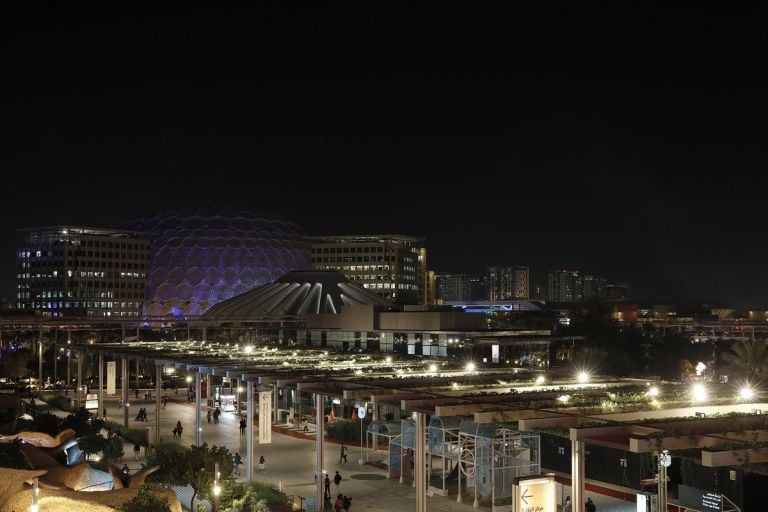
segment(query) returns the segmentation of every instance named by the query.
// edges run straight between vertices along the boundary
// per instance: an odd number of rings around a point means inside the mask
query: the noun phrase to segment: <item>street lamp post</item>
[[[358,461],[359,465],[364,465],[363,446],[363,419],[366,414],[366,408],[363,404],[363,406],[358,407],[358,416],[360,420],[360,458]]]

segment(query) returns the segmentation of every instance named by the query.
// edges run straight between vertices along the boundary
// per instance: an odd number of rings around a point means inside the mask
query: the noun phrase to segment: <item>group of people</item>
[[[143,408],[140,408],[138,413],[136,417],[136,421],[148,421],[147,412],[146,408],[142,407]]]
[[[567,496],[561,512],[574,512],[572,506],[572,502],[570,496]],[[585,503],[584,512],[596,512],[596,506],[590,497]]]
[[[349,510],[351,503],[351,498],[343,494],[338,492],[340,489],[340,484],[342,480],[342,476],[336,470],[333,481],[336,487],[337,494],[335,502],[333,504],[334,512],[338,512],[342,510]],[[324,480],[324,505],[326,510],[331,509],[331,479],[327,473]]]
[[[211,419],[213,416],[214,423],[217,424],[219,423],[219,418],[221,414],[221,410],[217,407],[212,411],[209,409],[207,413],[207,419],[208,423],[211,423]],[[242,425],[244,420],[241,420],[241,434],[242,432]]]
[[[177,421],[177,423],[173,430],[173,438],[176,439],[180,439],[183,431],[183,428],[180,421]]]

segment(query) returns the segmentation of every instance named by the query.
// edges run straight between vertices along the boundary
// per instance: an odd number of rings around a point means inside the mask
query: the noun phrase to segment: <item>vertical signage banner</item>
[[[116,361],[110,361],[106,363],[107,365],[107,395],[112,395],[116,394]]]
[[[267,391],[265,392],[259,392],[259,444],[271,444],[271,409],[272,391]]]
[[[550,475],[541,475],[534,477],[519,477],[513,489],[514,497],[517,512],[557,512],[557,505],[555,499],[556,494],[554,476]]]

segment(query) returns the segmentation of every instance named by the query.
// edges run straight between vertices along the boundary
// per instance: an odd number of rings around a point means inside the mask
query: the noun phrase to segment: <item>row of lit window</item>
[[[365,247],[360,246],[356,247],[313,247],[311,252],[314,254],[354,253],[373,253],[375,252],[380,253],[384,252],[383,246],[373,246]]]
[[[322,262],[323,263],[333,263],[337,262],[342,263],[344,262],[349,263],[380,262],[384,262],[388,260],[382,256],[370,256],[344,257],[338,256],[340,257],[318,257],[312,258],[312,261],[316,263]]]
[[[385,289],[392,288],[390,289],[411,290],[418,290],[418,286],[409,284],[398,283],[396,287],[394,282],[390,287],[388,283],[363,283],[362,286],[368,289]]]
[[[97,301],[88,301],[78,302],[62,301],[60,302],[32,302],[30,306],[33,309],[55,309],[78,308],[125,308],[132,309],[141,307],[142,303],[133,301],[127,302]],[[25,307],[23,303],[19,303],[19,308],[23,308]]]
[[[383,275],[363,274],[353,275],[349,276],[349,280],[364,281],[376,281],[389,280],[391,276],[387,275]],[[394,276],[390,279],[394,280]]]
[[[348,266],[344,265],[340,267],[342,271],[380,271],[378,272],[384,271],[388,271],[390,267],[389,265],[352,265]]]

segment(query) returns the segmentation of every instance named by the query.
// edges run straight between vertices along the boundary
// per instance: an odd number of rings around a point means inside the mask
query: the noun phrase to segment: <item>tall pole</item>
[[[126,429],[128,428],[129,422],[128,399],[128,387],[129,383],[128,364],[128,360],[124,355],[121,360],[121,398],[123,406],[123,423]]]
[[[71,341],[71,330],[67,330],[67,379],[66,390],[71,384],[71,356],[72,352]]]
[[[202,443],[201,436],[201,383],[202,378],[201,369],[197,367],[195,374],[195,445],[199,447]]]
[[[43,330],[41,326],[39,333],[38,356],[38,388],[42,390],[43,382],[43,369],[42,371],[43,363]]]
[[[155,427],[155,444],[160,443],[160,416],[161,390],[162,374],[163,364],[156,364],[156,390],[156,404]]]
[[[246,383],[246,413],[247,417],[246,428],[246,481],[250,482],[252,480],[253,462],[253,382],[249,380]]]
[[[104,409],[103,384],[103,371],[104,365],[103,352],[99,352],[98,359],[98,373],[97,371],[98,379],[98,408],[97,412],[96,417],[102,417]]]
[[[667,512],[667,503],[668,499],[667,492],[667,468],[671,463],[671,457],[668,453],[668,450],[664,450],[658,454],[658,481],[657,510],[661,512]]]
[[[324,396],[320,394],[316,394],[316,471],[315,473],[316,487],[315,510],[322,510],[324,501],[323,487],[324,485],[324,469],[323,471],[324,462]]]
[[[574,507],[581,507],[585,501],[585,491],[584,487],[585,469],[584,453],[585,445],[583,441],[571,440],[571,451],[572,495]]]
[[[54,373],[54,378],[53,380],[54,388],[58,380],[58,367],[57,369],[58,353],[57,340],[58,330],[54,329],[54,346],[53,351]]]
[[[76,402],[78,410],[81,406],[81,398],[82,376],[82,359],[85,354],[85,351],[79,350],[77,356],[77,385]]]
[[[425,449],[425,441],[426,431],[425,426],[426,422],[425,413],[414,413],[416,422],[415,443],[415,461],[414,465],[415,469],[416,497],[416,512],[426,512],[426,467],[425,462],[426,458]],[[474,472],[477,474],[477,467]],[[475,503],[474,507],[477,507],[477,503]]]

